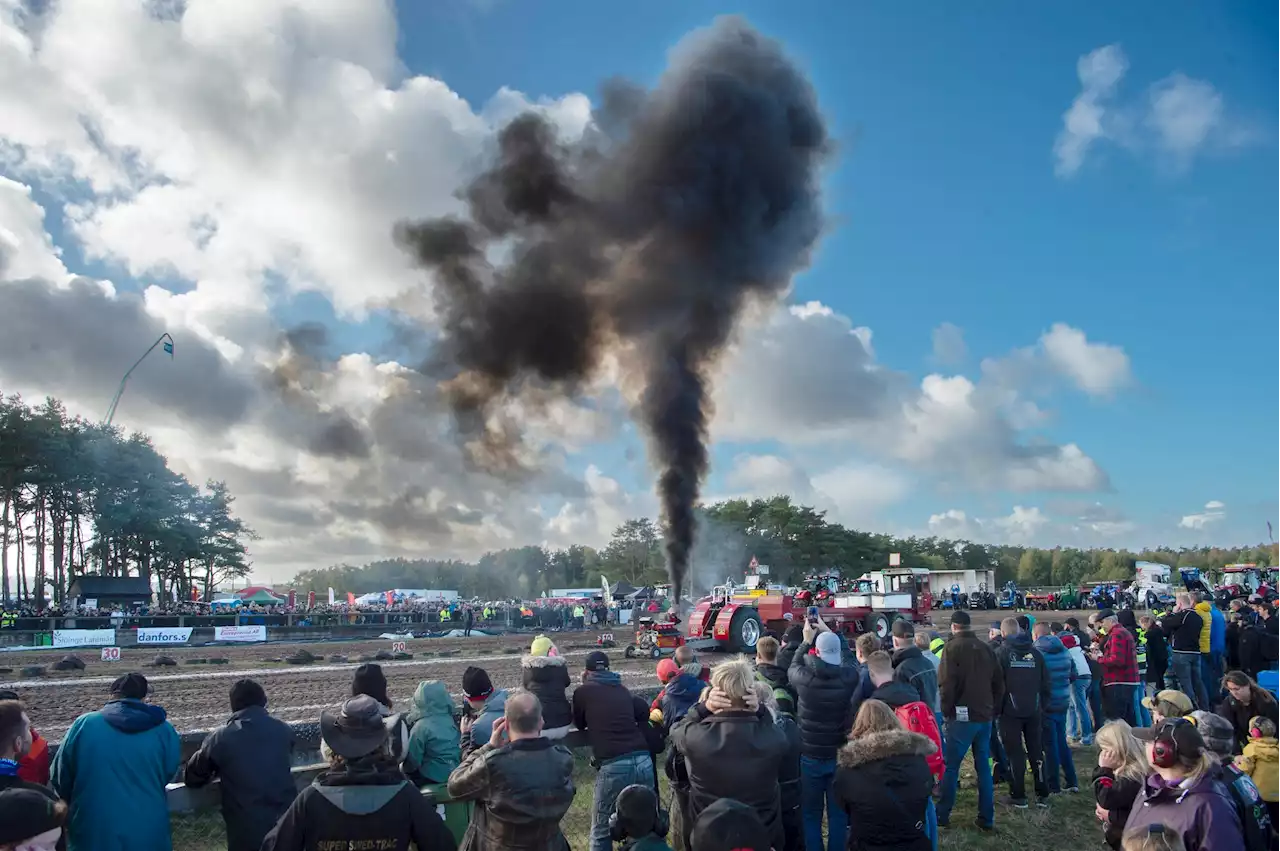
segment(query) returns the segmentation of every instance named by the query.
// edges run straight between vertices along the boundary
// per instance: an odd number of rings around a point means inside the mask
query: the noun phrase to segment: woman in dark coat
[[[838,752],[833,790],[837,801],[848,816],[849,830],[847,848],[853,851],[931,851],[933,845],[926,831],[926,820],[934,779],[925,758],[937,749],[929,737],[906,730],[888,705],[876,699],[867,699],[860,708],[847,744]]]
[[[1246,674],[1240,671],[1230,671],[1223,677],[1222,686],[1227,698],[1216,708],[1216,713],[1231,722],[1235,733],[1237,754],[1249,741],[1250,718],[1261,715],[1280,725],[1280,707],[1275,698]]]
[[[542,706],[544,727],[542,738],[561,739],[573,728],[573,715],[566,690],[571,685],[565,658],[559,655],[558,650],[549,638],[538,634],[531,644],[530,654],[522,658],[522,684],[525,689],[537,696]]]

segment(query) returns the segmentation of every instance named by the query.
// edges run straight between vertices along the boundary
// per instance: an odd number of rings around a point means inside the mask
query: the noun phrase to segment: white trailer
[[[990,568],[979,570],[970,569],[958,570],[935,570],[930,573],[929,581],[930,589],[936,601],[950,597],[953,586],[959,586],[959,592],[971,597],[981,590],[991,594],[997,592],[995,570]]]

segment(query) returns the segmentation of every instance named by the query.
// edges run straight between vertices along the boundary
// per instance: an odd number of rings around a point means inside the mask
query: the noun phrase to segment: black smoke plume
[[[652,91],[611,81],[583,139],[566,143],[539,113],[525,113],[501,130],[493,163],[464,192],[468,216],[400,224],[396,239],[432,276],[442,331],[436,362],[453,368],[442,384],[474,456],[498,463],[513,436],[498,411],[510,400],[572,395],[593,377],[606,352],[615,352],[642,389],[636,414],[647,435],[661,503],[670,576],[677,600],[684,587],[695,532],[694,511],[709,464],[710,373],[749,301],[781,298],[794,274],[806,265],[823,226],[819,187],[820,169],[831,146],[813,88],[776,44],[739,19],[724,18],[684,39],[672,53],[670,66]]]

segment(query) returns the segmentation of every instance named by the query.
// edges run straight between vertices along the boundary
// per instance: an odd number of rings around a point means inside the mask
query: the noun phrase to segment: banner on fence
[[[171,627],[167,628],[137,628],[137,641],[138,645],[161,644],[181,644],[189,641],[193,630],[193,627]]]
[[[266,628],[263,624],[255,626],[221,626],[215,627],[214,641],[249,642],[263,642],[267,640]]]
[[[55,648],[94,646],[110,646],[115,644],[116,634],[114,629],[83,630],[73,629],[53,630],[53,644]]]

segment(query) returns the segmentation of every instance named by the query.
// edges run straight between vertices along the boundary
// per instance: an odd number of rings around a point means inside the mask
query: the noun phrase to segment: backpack
[[[936,782],[940,780],[945,769],[941,738],[935,715],[923,701],[914,701],[896,708],[894,712],[907,730],[926,736],[935,744],[936,750],[925,759]]]
[[[1221,777],[1229,796],[1235,804],[1241,822],[1244,841],[1242,846],[1248,851],[1262,851],[1275,848],[1275,827],[1272,823],[1268,809],[1252,779],[1231,763],[1223,763]]]

